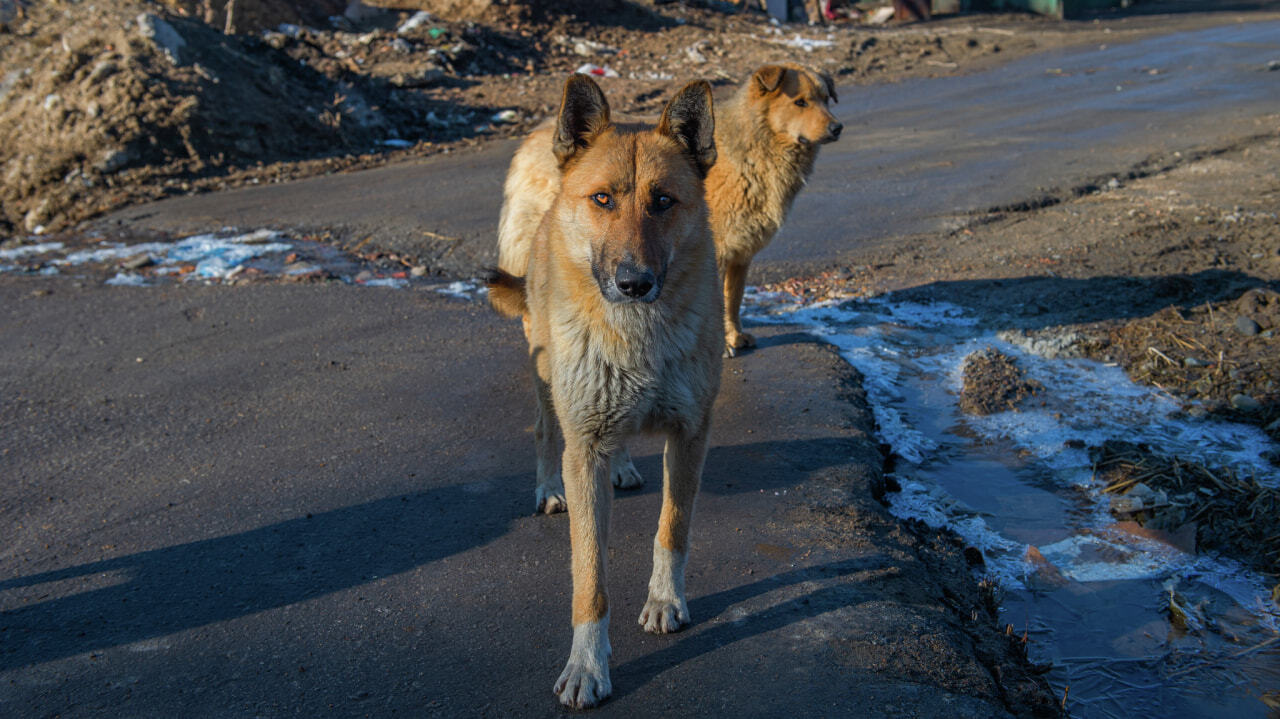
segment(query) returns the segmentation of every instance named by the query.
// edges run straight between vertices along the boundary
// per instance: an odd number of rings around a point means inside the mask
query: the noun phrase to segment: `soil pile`
[[[1145,446],[1121,441],[1107,441],[1101,446],[1090,449],[1095,475],[1107,484],[1105,491],[1113,496],[1111,510],[1117,517],[1136,521],[1144,527],[1174,535],[1193,534],[1196,547],[1223,552],[1273,575],[1280,575],[1280,489],[1260,486],[1255,478],[1240,476],[1230,468],[1210,467],[1155,453]]]
[[[1016,409],[1018,404],[1025,398],[1036,394],[1044,389],[1042,384],[1034,380],[1026,379],[1022,370],[1017,366],[1012,358],[992,348],[987,349],[966,356],[963,368],[963,386],[959,399],[959,407],[968,414],[985,415]]]

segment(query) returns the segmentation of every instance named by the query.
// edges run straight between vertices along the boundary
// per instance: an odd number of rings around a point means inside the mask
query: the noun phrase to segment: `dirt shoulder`
[[[0,64],[7,69],[0,79],[0,160],[6,169],[0,180],[0,234],[58,231],[112,209],[152,199],[338,172],[446,152],[523,134],[556,107],[563,76],[587,63],[610,68],[610,98],[621,112],[656,112],[674,82],[701,75],[722,86],[736,84],[762,63],[799,59],[832,73],[841,85],[970,72],[1043,49],[1086,43],[1125,41],[1152,32],[1277,16],[1268,2],[1242,3],[1222,12],[1190,12],[1207,6],[1177,2],[1148,4],[1147,11],[1172,10],[1172,15],[1125,14],[1067,23],[1026,15],[947,16],[929,23],[900,26],[770,24],[762,14],[730,12],[718,5],[617,3],[575,16],[508,12],[472,21],[434,19],[405,30],[410,13],[381,10],[328,20],[323,3],[296,12],[296,24],[273,25],[293,3],[277,2],[260,16],[244,15],[239,25],[195,11],[196,3],[113,0],[67,10],[62,3],[20,3],[25,12],[5,25]]]
[[[1264,118],[1259,135],[1232,144],[1161,158],[1088,187],[1074,188],[1034,205],[976,214],[962,227],[945,234],[901,238],[894,246],[871,248],[853,264],[819,277],[786,281],[770,287],[817,299],[843,293],[863,295],[898,289],[908,298],[952,302],[981,317],[984,323],[1046,354],[1090,357],[1121,364],[1134,379],[1159,387],[1187,401],[1187,409],[1255,423],[1280,440],[1280,326],[1276,293],[1280,284],[1280,137],[1274,129],[1280,118]]]

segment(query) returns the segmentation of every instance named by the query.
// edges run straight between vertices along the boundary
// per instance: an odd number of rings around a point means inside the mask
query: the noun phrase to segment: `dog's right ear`
[[[589,76],[581,74],[573,74],[568,79],[565,86],[553,141],[553,152],[562,168],[578,150],[586,148],[594,138],[610,125],[610,112],[608,104],[601,90]]]
[[[783,80],[788,69],[784,67],[775,65],[768,65],[760,68],[753,74],[752,81],[758,90],[763,94],[768,94],[773,92],[779,87]]]

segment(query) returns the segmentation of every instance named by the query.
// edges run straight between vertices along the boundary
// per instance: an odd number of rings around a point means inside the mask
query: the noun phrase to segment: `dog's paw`
[[[756,340],[754,336],[748,333],[740,332],[733,332],[726,335],[726,342],[724,354],[725,358],[737,356],[739,350],[756,347]]]
[[[625,490],[636,489],[643,486],[644,480],[630,459],[620,465],[615,465],[612,469],[612,483],[614,487]]]
[[[570,660],[552,689],[563,705],[576,709],[584,709],[596,706],[608,697],[612,690],[607,668],[604,672]]]
[[[680,600],[670,600],[656,599],[651,597],[647,601],[639,617],[639,624],[643,626],[645,631],[654,634],[670,634],[678,631],[690,622],[689,614],[686,601]]]
[[[534,513],[553,514],[567,511],[567,503],[565,497],[565,493],[562,483],[558,481],[537,485],[535,492],[536,508]]]

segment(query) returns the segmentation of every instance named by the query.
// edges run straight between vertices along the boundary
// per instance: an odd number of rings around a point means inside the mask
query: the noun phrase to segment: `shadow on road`
[[[1000,316],[1003,324],[1021,329],[1042,329],[1062,325],[1146,317],[1171,305],[1190,306],[1235,299],[1251,288],[1264,287],[1280,290],[1280,283],[1257,278],[1238,271],[1213,269],[1190,274],[1175,274],[1149,277],[1105,276],[1082,279],[1039,276],[1005,279],[940,281],[894,293],[893,299],[917,302],[950,302],[979,315]]]
[[[397,496],[289,520],[242,533],[189,543],[0,582],[0,591],[118,572],[120,584],[52,599],[0,614],[0,671],[168,634],[303,601],[417,567],[484,544],[504,534],[512,518],[492,511],[493,497],[453,485],[421,493]]]

